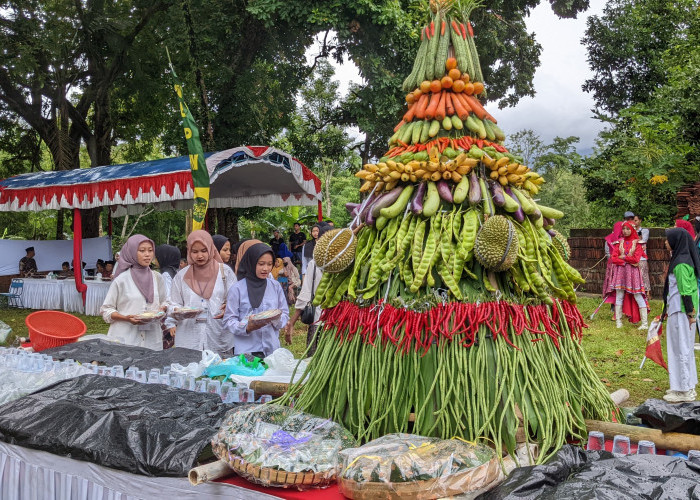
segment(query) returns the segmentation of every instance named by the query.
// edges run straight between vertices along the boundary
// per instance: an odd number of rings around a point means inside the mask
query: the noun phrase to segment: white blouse
[[[175,308],[186,307],[204,309],[203,313],[197,318],[190,318],[179,321],[169,318],[166,322],[167,327],[176,326],[175,339],[175,347],[181,347],[198,350],[209,350],[220,353],[230,350],[233,346],[233,336],[223,328],[223,319],[212,318],[221,314],[222,305],[225,304],[228,291],[237,281],[233,270],[228,265],[221,265],[212,294],[209,299],[204,299],[194,292],[184,280],[184,276],[189,266],[180,270],[173,280],[169,303],[169,315]]]
[[[138,289],[129,270],[121,274],[112,281],[106,297],[100,310],[102,314],[104,321],[110,324],[108,336],[113,337],[124,344],[141,347],[145,347],[156,350],[162,350],[162,331],[159,320],[142,325],[134,325],[127,321],[113,320],[110,316],[115,312],[125,315],[139,314],[149,310],[156,310],[166,305],[167,296],[163,280],[160,274],[156,272],[151,272],[153,280],[154,294],[154,302],[149,304]]]

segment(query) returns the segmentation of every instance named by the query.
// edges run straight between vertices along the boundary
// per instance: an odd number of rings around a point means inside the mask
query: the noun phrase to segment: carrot
[[[425,119],[426,109],[428,105],[429,101],[429,94],[423,94],[419,100],[418,105],[417,103],[415,115],[417,119]]]
[[[446,114],[447,116],[451,116],[455,114],[455,108],[453,104],[453,100],[451,95],[452,94],[448,93],[446,99]]]
[[[486,116],[487,112],[486,111],[478,100],[474,96],[465,95],[465,97],[470,106],[477,117],[483,120]]]
[[[472,39],[474,37],[473,26],[472,28],[471,22],[469,22],[467,23],[467,27],[469,34],[469,35]]]
[[[435,114],[435,118],[440,121],[444,120],[446,116],[446,97],[448,93],[445,91],[441,92],[439,102]]]
[[[460,97],[456,94],[452,94],[452,100],[454,105],[454,109],[456,113],[461,120],[466,120],[469,114],[469,110],[465,107]]]
[[[407,123],[403,118],[394,128],[394,132],[397,132],[401,127]]]
[[[415,116],[416,118],[422,119],[418,114],[422,108],[425,101],[427,101],[427,95],[423,94],[416,102],[406,113],[402,119],[407,123],[411,122]]]
[[[462,23],[460,23],[461,30],[462,32],[462,36],[465,41],[466,39],[466,32],[465,25]]]
[[[441,26],[441,30],[440,35],[443,36],[445,31],[446,25],[445,21],[443,19]]]
[[[428,40],[430,40],[429,27],[425,26],[427,27],[424,28],[425,36]]]
[[[430,26],[430,31],[431,37],[434,36],[435,32],[435,26],[434,21],[431,21]]]
[[[453,29],[457,35],[461,36],[461,33],[458,25],[454,19],[451,21],[451,25]]]
[[[472,112],[472,109],[469,103],[466,99],[466,94],[461,93],[463,94],[455,94],[455,95],[460,101],[464,107],[467,112],[467,113]]]
[[[495,118],[487,112],[486,114],[486,118],[493,122],[495,124],[497,124],[497,122]]]
[[[433,93],[431,97],[430,102],[425,112],[425,119],[431,120],[435,117],[436,111],[439,105],[440,98],[443,92],[438,93]]]

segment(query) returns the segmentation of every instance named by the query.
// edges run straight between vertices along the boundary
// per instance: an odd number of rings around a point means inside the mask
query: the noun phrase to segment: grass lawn
[[[646,331],[640,331],[634,326],[625,321],[623,329],[617,330],[611,318],[610,308],[606,305],[601,308],[593,321],[588,318],[601,301],[598,297],[579,297],[578,307],[589,325],[588,329],[584,331],[583,348],[601,380],[611,392],[623,387],[630,391],[630,401],[624,406],[636,406],[648,398],[661,398],[669,386],[666,370],[648,360],[641,371],[639,366],[645,351]],[[24,318],[32,311],[19,309],[1,309],[0,319],[12,327],[13,331],[6,343],[11,344],[16,336],[28,336]],[[286,346],[282,334],[280,338],[282,346],[291,350],[297,358],[305,351],[306,332],[307,326],[298,321],[291,346]],[[107,333],[107,327],[101,317],[78,315],[87,324],[87,333]],[[661,301],[651,301],[652,310],[650,320],[661,312]],[[665,335],[662,339],[664,354],[666,358]],[[700,358],[700,352],[696,351],[696,363]]]

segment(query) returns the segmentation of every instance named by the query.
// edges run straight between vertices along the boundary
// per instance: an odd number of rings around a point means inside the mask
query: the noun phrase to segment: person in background
[[[62,263],[62,269],[60,273],[61,276],[69,277],[74,275],[73,274],[70,268],[70,264],[67,260]]]
[[[695,230],[693,226],[688,220],[682,219],[677,219],[675,222],[675,227],[681,228],[685,230],[690,234],[692,239],[695,240],[696,236]]]
[[[302,249],[306,240],[306,235],[301,231],[301,227],[299,223],[295,223],[293,227],[293,232],[290,236],[289,241],[290,245],[290,249],[293,255],[293,262],[298,265],[302,263]]]
[[[176,327],[174,334],[175,346],[199,350],[210,350],[224,357],[230,357],[233,345],[233,336],[226,331],[222,322],[228,291],[236,283],[236,278],[230,266],[224,264],[211,236],[205,230],[195,230],[187,237],[187,254],[188,266],[178,272],[173,281],[169,304],[169,317],[165,324],[170,327]],[[185,317],[177,312],[184,307],[202,310],[196,317]]]
[[[119,267],[111,284],[101,310],[103,318],[110,326],[107,335],[126,345],[145,347],[155,350],[162,350],[162,333],[159,321],[146,321],[137,317],[142,313],[159,311],[166,309],[167,299],[165,285],[160,274],[152,271],[149,267],[153,259],[155,247],[153,241],[143,235],[138,234],[130,237],[121,250]]]
[[[647,296],[650,296],[651,290],[649,275],[649,270],[647,252],[647,245],[649,238],[649,229],[641,227],[641,220],[639,216],[635,214],[633,221],[639,240],[639,244],[642,248],[644,252],[644,256],[640,258],[639,267]]]
[[[697,372],[693,347],[695,333],[696,313],[698,309],[698,279],[700,279],[700,259],[693,240],[687,232],[678,228],[666,229],[666,240],[665,245],[671,256],[663,291],[664,309],[667,316],[667,353],[670,389],[662,399],[672,403],[691,402],[696,400]]]
[[[38,270],[36,262],[34,258],[35,256],[35,250],[33,246],[32,246],[25,249],[26,255],[20,259],[19,264],[19,273],[20,277],[24,278],[28,278],[38,273]]]
[[[164,244],[162,245],[158,245],[155,249],[155,259],[164,282],[167,294],[167,297],[169,297],[173,280],[180,268],[179,268],[181,257],[180,251],[177,247],[170,245]]]
[[[230,266],[231,254],[231,244],[229,239],[225,236],[216,234],[212,236],[213,242],[220,256],[223,263]]]
[[[113,272],[115,262],[110,260],[111,261],[105,261],[105,273],[102,278],[106,278],[111,279],[113,276],[114,270]]]
[[[630,211],[626,211],[623,218],[625,222],[629,221],[633,221],[635,217],[635,215],[634,213]]]
[[[296,296],[298,288],[301,286],[301,279],[297,268],[293,264],[290,257],[284,257],[283,259],[285,271],[288,281],[287,286],[287,301],[290,306],[296,302]]]
[[[246,239],[239,242],[237,246],[236,253],[236,260],[234,270],[235,274],[238,275],[239,268],[243,256],[249,248],[258,243],[262,243],[262,241],[255,239]]]
[[[617,246],[622,235],[622,229],[623,221],[619,221],[614,224],[612,232],[607,236],[605,238],[605,255],[607,259],[605,276],[602,291],[602,296],[607,304],[609,302],[612,312],[613,310],[612,321],[616,320],[614,309],[615,299],[615,291],[613,286],[615,265],[614,264],[611,257]]]
[[[285,277],[285,270],[283,260],[282,258],[276,258],[271,273],[274,279],[277,279],[279,282],[279,277],[281,276]]]
[[[275,258],[282,257],[279,252],[280,246],[284,244],[284,241],[281,235],[279,230],[275,229],[273,233],[273,238],[271,239],[269,244],[273,251]]]
[[[615,310],[616,324],[617,328],[622,328],[622,314],[627,315],[633,323],[637,323],[639,315],[641,319],[640,331],[648,329],[648,305],[646,301],[644,287],[638,265],[639,260],[644,254],[632,221],[625,221],[622,227],[622,238],[612,254],[612,260],[615,265],[615,270],[613,286],[616,292]],[[634,301],[629,300],[633,297]]]
[[[279,332],[289,319],[289,311],[280,283],[270,278],[273,265],[273,253],[271,247],[262,243],[255,243],[246,250],[238,263],[237,281],[229,290],[224,320],[225,329],[232,334],[234,339],[234,354],[252,354],[262,359],[271,354],[280,347]],[[278,308],[282,313],[277,319],[251,320],[250,315]]]
[[[301,273],[302,277],[306,274],[306,269],[309,261],[313,259],[313,252],[320,233],[319,232],[322,225],[325,227],[329,227],[325,222],[319,222],[314,225],[311,230],[310,234],[312,239],[303,244]]]
[[[312,258],[309,262],[307,268],[307,273],[303,278],[302,286],[294,306],[295,310],[285,330],[285,341],[291,345],[294,326],[301,316],[302,312],[313,299],[319,284],[323,276],[322,270],[316,266],[315,262]],[[321,315],[321,308],[316,306],[315,310],[314,323],[308,326],[306,343],[309,357],[315,353],[317,346],[317,340],[315,336],[317,325]],[[318,225],[319,237],[332,228],[323,222]]]
[[[99,258],[96,262],[95,271],[95,275],[100,274],[101,277],[104,277],[105,270],[104,265],[104,260],[100,259]]]
[[[185,258],[181,258],[180,260],[179,269],[182,269],[186,267],[187,265],[187,259]]]
[[[113,268],[113,275],[116,276],[120,258],[120,252],[116,252],[114,255],[114,263],[115,261]]]

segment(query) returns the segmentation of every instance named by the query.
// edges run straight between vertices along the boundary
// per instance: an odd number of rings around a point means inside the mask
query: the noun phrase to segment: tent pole
[[[318,216],[318,221],[321,222],[323,221],[323,212],[322,203],[319,199],[318,204],[318,210],[317,208]]]
[[[73,227],[74,234],[73,237],[73,263],[76,291],[82,295],[83,304],[85,306],[87,286],[82,281],[82,221],[80,209],[74,208]]]

